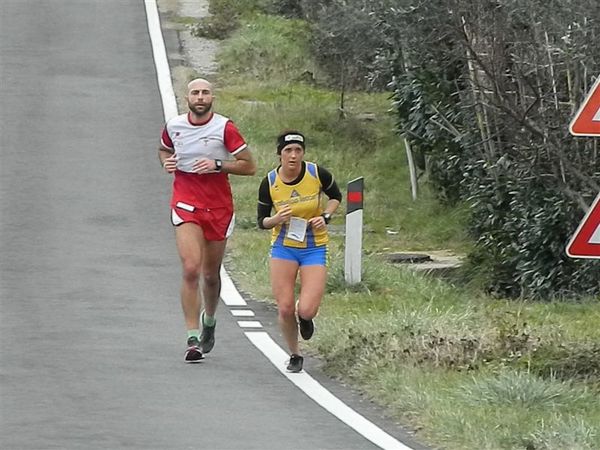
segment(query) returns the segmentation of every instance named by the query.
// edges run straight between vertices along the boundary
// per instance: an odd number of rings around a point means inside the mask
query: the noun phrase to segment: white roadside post
[[[347,188],[347,206],[345,232],[345,281],[349,284],[356,284],[361,282],[362,244],[363,220],[363,197],[364,181],[363,176],[349,182]]]

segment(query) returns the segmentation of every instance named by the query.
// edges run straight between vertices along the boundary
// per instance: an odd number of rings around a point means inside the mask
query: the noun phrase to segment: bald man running
[[[188,84],[186,97],[189,109],[187,113],[168,120],[163,130],[159,150],[159,159],[165,171],[174,175],[171,203],[171,219],[175,229],[176,244],[182,265],[181,301],[187,333],[187,349],[183,360],[190,363],[199,362],[214,346],[216,321],[215,316],[221,289],[220,269],[223,259],[227,239],[232,233],[235,220],[232,193],[227,175],[255,175],[256,164],[243,137],[230,119],[212,111],[214,97],[212,84],[204,79],[195,79]],[[205,306],[201,314],[202,302]]]

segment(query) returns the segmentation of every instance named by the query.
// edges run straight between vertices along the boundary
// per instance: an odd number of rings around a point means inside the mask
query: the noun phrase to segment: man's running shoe
[[[213,348],[215,343],[215,339],[214,332],[215,334],[216,323],[212,326],[208,326],[204,324],[204,312],[202,312],[201,318],[203,327],[202,332],[200,338],[200,348],[203,353],[209,353]]]
[[[188,363],[196,363],[204,358],[202,352],[200,348],[200,343],[197,337],[193,336],[188,339],[187,343],[188,347],[185,353],[185,361]]]
[[[303,357],[299,355],[293,353],[290,357],[289,363],[287,367],[287,371],[293,373],[297,373],[301,371],[302,371],[303,365]]]
[[[300,316],[298,317],[299,321],[299,325],[300,333],[303,339],[305,340],[309,340],[312,336],[314,332],[315,328],[313,319],[306,320],[300,317]]]

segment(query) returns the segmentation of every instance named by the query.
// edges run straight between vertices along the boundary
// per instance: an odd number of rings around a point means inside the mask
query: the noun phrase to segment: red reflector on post
[[[362,177],[360,177],[354,180],[353,180],[348,183],[347,192],[347,215],[355,211],[363,209],[363,201],[364,181]]]
[[[348,192],[348,202],[351,203],[358,203],[362,202],[362,192]]]

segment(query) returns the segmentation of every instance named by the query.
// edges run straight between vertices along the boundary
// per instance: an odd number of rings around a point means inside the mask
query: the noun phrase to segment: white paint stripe
[[[145,0],[145,6],[149,33],[151,41],[155,65],[156,66],[158,85],[161,96],[165,121],[177,115],[178,111],[175,94],[174,94],[165,46],[160,26],[160,21],[157,7],[156,0]]]
[[[243,328],[262,328],[262,326],[261,322],[257,321],[237,321],[238,325]]]
[[[272,363],[280,372],[318,404],[369,440],[383,449],[408,450],[413,450],[399,441],[353,410],[332,394],[306,372],[294,373],[287,373],[284,368],[289,356],[272,339],[266,332],[244,332],[248,338]]]
[[[600,121],[600,107],[597,112],[595,114],[592,119],[592,121]]]
[[[266,332],[244,332],[248,338],[275,366],[279,371],[320,405],[369,440],[384,449],[413,450],[394,438],[354,411],[334,396],[305,372],[296,374],[289,374],[282,369],[288,357],[284,350],[275,343]],[[157,73],[159,88],[163,104],[164,115],[166,120],[177,115],[178,111],[171,80],[167,57],[161,30],[156,0],[145,0],[147,19]],[[221,297],[226,306],[246,306],[247,304],[239,293],[225,270],[221,267],[221,278],[222,282]]]
[[[230,307],[233,306],[247,306],[246,302],[241,296],[235,287],[229,276],[222,266],[220,274],[221,276],[221,298],[226,305]]]
[[[254,317],[255,315],[255,313],[251,310],[230,310],[231,314],[236,317]]]

